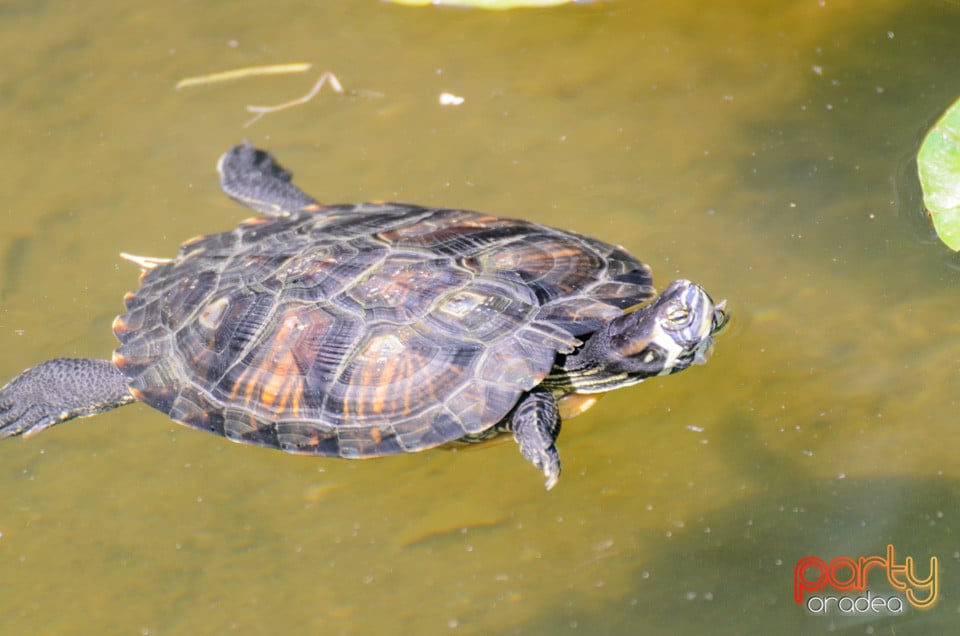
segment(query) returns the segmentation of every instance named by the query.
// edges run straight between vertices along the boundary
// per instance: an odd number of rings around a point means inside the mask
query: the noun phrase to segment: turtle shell
[[[196,238],[184,244],[175,259],[143,272],[140,289],[125,297],[126,313],[118,317],[113,328],[121,343],[113,360],[128,378],[134,396],[180,422],[242,442],[275,447],[292,452],[361,457],[420,450],[482,433],[505,419],[520,397],[548,376],[558,353],[569,353],[602,324],[654,295],[649,268],[620,248],[587,237],[526,222],[466,211],[395,204],[333,205],[284,217],[247,219],[233,231]]]

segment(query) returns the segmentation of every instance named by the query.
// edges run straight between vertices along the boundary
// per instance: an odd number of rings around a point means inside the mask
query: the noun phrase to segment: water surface
[[[106,356],[115,344],[109,326],[137,275],[118,252],[166,256],[191,235],[226,229],[248,213],[219,193],[213,167],[219,153],[245,137],[276,152],[308,191],[327,202],[392,199],[479,209],[582,231],[627,247],[652,266],[660,285],[680,276],[696,280],[733,307],[734,321],[707,366],[612,394],[565,428],[560,442],[565,474],[551,493],[509,442],[466,452],[434,452],[367,462],[287,456],[187,430],[140,404],[0,446],[0,631],[5,634],[762,633],[920,634],[955,631],[960,608],[957,396],[960,329],[957,324],[958,264],[925,228],[910,160],[926,127],[960,94],[960,6],[946,1],[618,2],[507,12],[399,7],[380,3],[157,3],[128,11],[94,0],[83,3],[11,2],[0,9],[3,204],[0,223],[0,377],[57,355]],[[880,555],[889,543],[902,555],[940,559],[940,599],[935,609],[885,617],[812,616],[792,601],[793,567],[802,556]],[[317,72],[174,91],[180,78],[241,66],[311,61]],[[245,105],[283,102],[305,93],[322,70],[336,71],[349,94],[322,93],[308,104],[263,118],[247,129]],[[437,104],[444,90],[466,98],[457,108]]]

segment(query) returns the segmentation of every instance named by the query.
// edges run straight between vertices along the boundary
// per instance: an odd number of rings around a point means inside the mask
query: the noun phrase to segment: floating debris
[[[129,262],[134,264],[145,271],[151,270],[158,266],[172,263],[174,259],[142,256],[121,252],[120,257]]]
[[[178,90],[189,87],[201,86],[260,76],[299,73],[309,71],[314,66],[310,63],[290,63],[284,64],[254,66],[212,73],[205,75],[185,78],[176,83],[175,89]]]
[[[439,101],[438,99],[440,105],[459,105],[465,102],[465,98],[448,92],[444,92],[439,95]]]
[[[313,69],[312,63],[290,63],[285,64],[254,66],[213,73],[206,75],[184,78],[175,85],[177,90],[187,87],[201,86],[261,76],[300,73]],[[328,84],[333,91],[340,94],[344,93],[343,87],[336,75],[329,71],[323,73],[308,93],[299,98],[279,104],[266,106],[246,105],[247,111],[256,115],[243,125],[248,127],[267,114],[280,111],[307,103],[317,95],[324,86]],[[381,97],[382,95],[374,91],[364,90],[356,93],[369,97]]]
[[[344,90],[338,78],[332,72],[324,72],[308,93],[301,97],[290,101],[275,105],[269,106],[254,106],[248,105],[246,108],[248,112],[256,113],[254,117],[243,125],[248,127],[267,114],[283,110],[306,103],[315,97],[324,85],[329,83],[331,88],[334,92],[342,94]]]

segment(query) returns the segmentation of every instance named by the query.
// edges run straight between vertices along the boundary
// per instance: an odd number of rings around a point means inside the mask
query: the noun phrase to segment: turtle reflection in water
[[[140,289],[125,296],[126,310],[112,326],[121,344],[110,360],[59,358],[26,370],[0,390],[0,437],[34,433],[60,422],[98,413],[138,400],[187,425],[240,442],[278,448],[288,452],[359,458],[418,451],[455,441],[474,442],[511,432],[523,456],[545,474],[547,489],[555,485],[562,467],[555,444],[562,418],[583,412],[601,393],[706,361],[714,335],[727,321],[723,303],[714,303],[701,287],[684,279],[673,282],[656,298],[650,269],[623,249],[580,234],[476,212],[393,203],[322,205],[291,183],[291,175],[269,154],[244,143],[229,150],[218,164],[223,191],[263,215],[243,222],[233,231],[191,239],[174,259],[128,257],[143,268]]]

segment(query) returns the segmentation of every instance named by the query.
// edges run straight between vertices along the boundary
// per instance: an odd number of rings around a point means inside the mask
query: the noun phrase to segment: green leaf
[[[927,134],[920,147],[917,157],[919,176],[923,193],[924,204],[931,217],[934,228],[941,240],[954,251],[960,251],[960,100],[956,100],[947,110]]]

